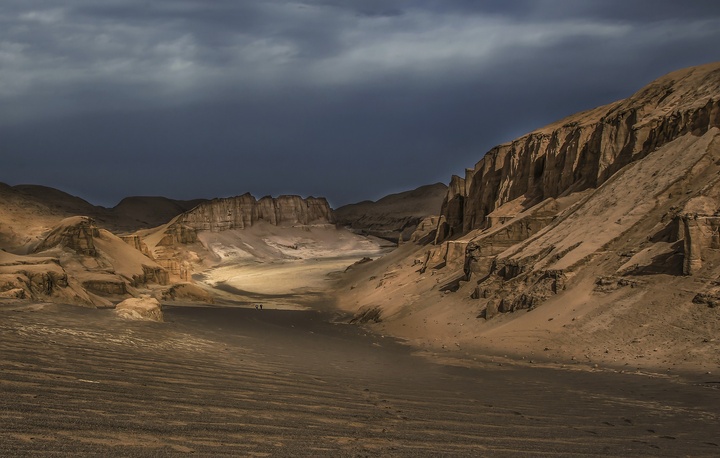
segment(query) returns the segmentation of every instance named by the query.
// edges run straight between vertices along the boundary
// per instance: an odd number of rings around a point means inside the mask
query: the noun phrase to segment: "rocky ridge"
[[[356,267],[342,283],[338,301],[361,321],[370,316],[385,331],[434,347],[436,342],[453,342],[458,349],[479,344],[481,336],[485,351],[529,353],[545,348],[549,357],[559,345],[566,349],[583,348],[585,360],[630,361],[642,357],[645,364],[670,365],[673,358],[720,365],[713,349],[720,350],[712,336],[720,332],[720,322],[711,310],[718,306],[720,266],[720,62],[675,72],[655,81],[627,99],[566,118],[492,150],[462,177],[452,177],[439,219],[427,219],[411,242],[385,258]],[[703,336],[701,348],[691,344],[695,334]],[[676,348],[662,348],[667,339],[677,343]],[[690,333],[678,337],[680,327]]]
[[[554,198],[597,187],[626,165],[643,158],[656,149],[685,134],[702,135],[711,128],[720,126],[720,64],[709,64],[704,66],[674,72],[656,80],[627,99],[571,116],[505,144],[492,148],[473,168],[467,169],[464,177],[453,176],[441,212],[445,220],[440,228],[439,240],[464,234],[472,230],[490,227],[494,221],[488,218],[495,210],[507,203],[519,198],[523,199],[522,208],[526,209],[547,198]]]

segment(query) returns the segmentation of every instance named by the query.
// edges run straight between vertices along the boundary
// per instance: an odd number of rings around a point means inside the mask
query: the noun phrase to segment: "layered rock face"
[[[149,284],[165,285],[169,283],[168,272],[148,257],[148,248],[138,236],[127,236],[121,239],[105,229],[99,229],[91,217],[77,216],[64,219],[40,240],[29,255],[18,255],[2,252],[0,259],[0,296],[18,298],[37,299],[41,298],[97,306],[107,306],[111,304],[104,296],[122,296],[136,294],[135,288],[145,287]]]
[[[532,310],[548,302],[555,312],[569,313],[580,307],[598,307],[599,313],[625,313],[612,308],[619,297],[638,305],[637,318],[648,304],[662,306],[666,313],[682,319],[691,303],[720,307],[720,141],[720,62],[673,73],[658,80],[626,100],[575,115],[494,149],[463,177],[452,177],[440,217],[427,219],[412,241],[395,252],[393,260],[358,269],[367,279],[383,278],[380,285],[355,277],[347,292],[348,306],[362,314],[375,309],[378,318],[410,325],[410,312],[422,311],[428,323],[433,312],[445,320],[450,301],[460,311],[476,310],[476,317],[491,318],[499,313]],[[435,224],[434,234],[426,225]]]
[[[439,231],[441,240],[476,229],[488,228],[489,224],[486,217],[500,206],[520,197],[525,197],[527,208],[549,197],[556,197],[598,186],[623,167],[646,156],[652,151],[685,134],[702,135],[711,128],[720,126],[720,64],[711,64],[672,73],[655,81],[628,99],[572,116],[506,144],[495,147],[471,169],[467,169],[465,178],[453,177],[443,206],[442,215],[445,219]]]
[[[190,244],[198,241],[196,230],[192,227],[175,222],[177,223],[170,224],[164,232],[161,240],[157,244],[157,246],[172,246],[176,244]]]
[[[720,113],[720,63],[678,71],[655,81],[629,99],[570,117],[491,151],[465,178],[453,177],[437,231],[436,246],[429,249],[425,267],[447,266],[464,258],[464,280],[475,286],[471,297],[484,300],[487,319],[498,312],[531,309],[565,289],[569,276],[576,276],[595,257],[608,250],[616,250],[624,261],[595,269],[605,273],[597,278],[596,292],[608,292],[624,286],[638,287],[650,275],[708,275],[720,247],[720,197],[718,169]],[[458,243],[466,245],[463,256],[450,248]]]
[[[97,252],[94,245],[94,237],[99,237],[99,231],[93,219],[86,217],[79,216],[64,219],[56,228],[52,230],[38,246],[34,250],[35,253],[47,250],[56,246],[68,248],[82,255],[91,256],[96,256]]]
[[[466,180],[454,174],[451,178],[446,197],[442,203],[441,210],[442,219],[441,223],[438,227],[437,240],[442,241],[452,236],[463,232],[463,220],[465,196],[467,195],[466,186]]]
[[[30,264],[31,260],[26,264],[0,262],[0,297],[22,299],[52,295],[58,288],[62,289],[68,287],[68,277],[66,273],[59,265],[55,259],[39,258],[36,264]]]
[[[260,223],[283,227],[326,225],[334,222],[332,211],[325,198],[308,197],[304,199],[299,196],[287,195],[274,198],[268,196],[257,200],[250,193],[235,197],[215,199],[203,202],[194,208],[178,216],[167,224],[156,229],[152,232],[126,238],[127,243],[138,248],[146,247],[152,258],[156,262],[175,280],[192,281],[193,265],[203,264],[203,258],[213,260],[215,256],[201,237],[204,233],[219,233],[226,231],[248,229]],[[231,237],[224,242],[230,244]],[[230,251],[238,251],[235,246]],[[215,243],[222,246],[223,241]]]
[[[150,254],[147,245],[143,242],[141,237],[136,234],[130,235],[122,235],[118,237],[126,243],[142,253],[146,256],[150,257]]]
[[[235,197],[218,199],[200,204],[195,208],[181,215],[174,223],[188,227],[196,231],[202,230],[216,232],[231,229],[242,229],[250,227],[261,221],[277,226],[308,225],[314,223],[333,223],[332,211],[325,198],[319,198],[309,197],[304,199],[299,196],[264,197],[257,201],[250,193]],[[177,234],[171,234],[174,238]]]
[[[644,159],[626,167],[573,207],[558,213],[545,229],[497,254],[492,260],[491,275],[476,279],[477,288],[485,293],[482,297],[492,299],[500,312],[534,308],[550,297],[563,291],[572,277],[595,274],[595,293],[607,293],[626,286],[643,291],[642,285],[671,280],[689,290],[696,290],[714,282],[707,279],[717,278],[716,266],[720,255],[717,235],[720,212],[717,184],[720,167],[720,129],[714,127],[702,136],[685,135],[648,154]],[[683,280],[683,275],[698,275],[697,279]],[[474,254],[468,251],[468,258],[472,259]]]
[[[684,275],[693,275],[702,269],[704,258],[708,257],[708,252],[720,250],[720,189],[716,186],[720,178],[715,180],[714,195],[707,195],[691,199],[685,206],[681,215],[675,218],[679,225],[677,232],[677,237],[683,240],[683,250],[684,254],[683,271]]]

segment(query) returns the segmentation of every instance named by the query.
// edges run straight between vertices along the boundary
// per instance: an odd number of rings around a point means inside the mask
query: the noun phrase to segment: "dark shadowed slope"
[[[200,204],[207,201],[207,199],[181,200],[177,200],[156,196],[134,196],[125,198],[117,205],[111,209],[112,214],[122,221],[135,222],[137,228],[152,227],[156,227],[166,223],[176,216],[180,214],[188,211]]]
[[[413,190],[389,195],[375,202],[367,201],[343,206],[333,211],[338,224],[349,226],[355,230],[394,241],[402,234],[406,241],[422,219],[430,215],[438,215],[447,192],[447,186],[441,183],[423,186]]]

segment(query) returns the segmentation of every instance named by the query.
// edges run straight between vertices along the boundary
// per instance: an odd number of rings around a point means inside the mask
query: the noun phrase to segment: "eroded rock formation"
[[[504,204],[520,197],[527,199],[526,208],[546,199],[598,186],[623,167],[646,156],[652,151],[685,134],[702,135],[713,127],[720,127],[720,65],[711,64],[673,73],[657,80],[627,99],[572,116],[492,149],[471,169],[467,169],[465,178],[453,177],[442,209],[446,226],[440,228],[441,239],[488,227],[487,216]]]
[[[138,298],[129,298],[117,304],[115,308],[115,312],[119,317],[130,320],[137,320],[163,322],[163,314],[161,306],[157,299],[147,296],[142,296]]]
[[[666,200],[681,203],[683,211],[667,204],[677,223],[674,237],[668,237],[634,255],[616,273],[622,275],[675,272],[674,262],[680,252],[682,274],[691,275],[703,269],[705,257],[714,257],[719,246],[720,204],[717,176],[713,176],[718,147],[714,130],[720,126],[720,64],[712,64],[673,73],[657,80],[628,99],[572,116],[493,149],[463,177],[452,177],[437,226],[435,246],[428,249],[421,272],[430,267],[436,269],[458,263],[457,244],[464,244],[464,280],[478,283],[471,296],[487,300],[488,315],[533,307],[565,288],[566,272],[575,270],[595,253],[650,215]],[[622,278],[611,283],[617,287],[635,282]],[[653,158],[632,169],[623,168],[649,157]],[[694,182],[703,183],[702,190],[691,189]],[[626,215],[614,208],[621,201]],[[620,169],[626,172],[618,178]]]
[[[705,259],[717,259],[716,239],[718,202],[707,194],[714,194],[720,155],[720,129],[714,128],[701,136],[685,135],[649,154],[643,161],[631,164],[573,206],[557,212],[555,217],[545,223],[547,229],[518,234],[520,240],[493,256],[478,256],[478,250],[468,248],[466,272],[470,276],[475,273],[479,289],[491,291],[487,297],[498,299],[498,311],[503,312],[536,307],[549,297],[564,290],[567,278],[576,274],[601,253],[618,253],[617,262],[613,256],[604,267],[595,267],[608,274],[598,279],[596,291],[611,291],[619,287],[639,285],[632,275],[673,274],[684,272],[687,276],[699,272]],[[674,267],[677,241],[683,243],[683,265],[680,270]],[[494,236],[498,231],[482,231],[476,240],[482,242]],[[673,213],[680,230],[668,230]],[[523,218],[514,218],[507,226],[521,224]],[[698,183],[704,184],[698,191],[691,188]]]
[[[76,216],[65,219],[43,236],[33,249],[31,254],[23,255],[0,252],[0,292],[3,297],[50,300],[105,307],[112,303],[106,298],[138,294],[136,288],[144,288],[151,284],[165,285],[169,283],[168,272],[148,257],[148,249],[138,236],[118,237],[104,229],[99,229],[92,218],[84,216]]]
[[[147,245],[143,242],[141,236],[134,234],[132,235],[123,235],[119,237],[126,243],[142,253],[150,258],[150,254]]]
[[[19,267],[0,266],[0,293],[11,291],[7,296],[22,298],[31,297],[39,297],[52,295],[57,288],[66,288],[68,284],[67,274],[57,264],[39,264]]]
[[[465,197],[467,193],[466,188],[466,180],[454,174],[448,187],[447,195],[442,204],[441,209],[441,214],[443,219],[438,226],[437,240],[441,241],[458,234],[462,234],[463,230],[463,218]]]
[[[166,269],[158,265],[154,266],[143,265],[141,265],[143,273],[141,274],[136,274],[132,276],[131,285],[135,287],[145,285],[149,283],[154,283],[160,285],[165,285],[169,284],[169,275]]]
[[[563,300],[573,304],[569,311],[587,304],[611,303],[620,297],[639,304],[667,304],[669,297],[685,297],[684,308],[693,302],[717,307],[720,258],[720,63],[678,71],[659,79],[626,100],[574,115],[493,149],[463,177],[452,177],[440,216],[422,224],[435,223],[435,232],[425,229],[412,238],[416,245],[405,244],[388,260],[358,270],[347,292],[347,304],[360,315],[372,309],[387,322],[391,317],[404,324],[417,323],[409,314],[422,311],[424,326],[433,314],[444,322],[451,309],[478,311],[476,317],[491,318],[499,313],[532,310],[549,301],[555,313],[566,313]]]
[[[250,227],[261,221],[277,226],[309,225],[315,223],[333,223],[332,211],[325,198],[309,197],[305,199],[291,195],[274,198],[268,196],[257,200],[250,193],[235,197],[218,199],[200,204],[195,208],[181,215],[175,222],[178,226],[170,236],[176,238],[184,239],[182,232],[184,227],[198,231],[202,230],[216,232],[231,229],[242,229]]]
[[[702,196],[690,200],[685,207],[682,215],[677,218],[680,226],[679,233],[682,237],[684,245],[684,253],[683,274],[692,275],[701,269],[703,265],[703,251],[720,249],[720,203],[709,196]]]
[[[79,254],[89,256],[96,256],[97,252],[95,248],[93,238],[99,236],[99,230],[95,224],[94,220],[88,217],[79,216],[64,219],[40,242],[33,252],[37,253],[43,251],[56,247],[60,247],[67,248],[74,251]]]
[[[436,238],[436,231],[439,224],[439,217],[434,215],[422,219],[410,237],[410,242],[417,243],[426,243]]]
[[[198,241],[196,229],[180,222],[171,223],[164,232],[163,236],[156,246],[172,246],[178,244],[190,244]]]

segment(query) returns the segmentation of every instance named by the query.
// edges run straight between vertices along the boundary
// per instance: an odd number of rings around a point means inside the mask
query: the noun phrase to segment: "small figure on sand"
[[[257,310],[261,310],[263,309],[263,305],[260,303],[256,303],[255,305],[255,309]]]

